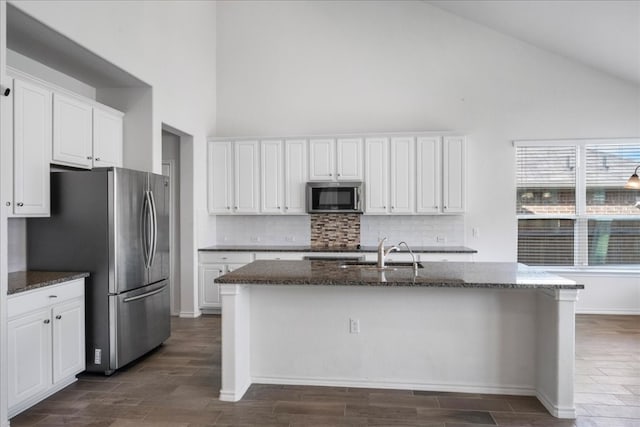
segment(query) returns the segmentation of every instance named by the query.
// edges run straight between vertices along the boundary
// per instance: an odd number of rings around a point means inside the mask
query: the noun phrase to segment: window
[[[534,265],[561,266],[640,267],[640,191],[624,189],[624,185],[640,161],[640,140],[631,140],[599,141],[516,142],[516,181],[517,191],[516,212],[518,220],[518,262]]]

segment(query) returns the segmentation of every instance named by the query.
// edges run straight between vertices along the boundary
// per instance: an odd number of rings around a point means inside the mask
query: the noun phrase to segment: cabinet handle
[[[45,324],[49,324],[50,323],[50,319],[45,319],[43,323]]]
[[[10,88],[6,88],[4,91],[4,96],[7,97],[8,97],[11,91],[11,89]]]
[[[24,206],[24,203],[23,202],[19,202],[18,201],[17,206],[20,207]]]
[[[91,156],[87,156],[87,160],[91,160],[94,158]]]
[[[49,295],[49,298],[57,298],[57,295]]]
[[[56,319],[60,320],[62,317],[61,315],[56,315]]]

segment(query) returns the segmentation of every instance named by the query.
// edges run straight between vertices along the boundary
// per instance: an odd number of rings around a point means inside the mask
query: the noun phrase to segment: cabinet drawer
[[[255,260],[301,260],[304,258],[305,254],[301,252],[255,252]]]
[[[45,287],[10,296],[8,298],[8,318],[12,318],[34,310],[43,308],[76,298],[84,296],[84,278]]]
[[[230,263],[249,263],[253,261],[253,252],[200,252],[199,257],[199,263],[221,263],[225,264]]]

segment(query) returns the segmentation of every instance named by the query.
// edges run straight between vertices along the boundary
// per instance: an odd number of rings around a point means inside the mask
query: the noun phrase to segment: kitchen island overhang
[[[575,302],[582,285],[538,269],[514,263],[426,263],[415,275],[413,269],[380,272],[370,269],[342,269],[339,262],[313,261],[257,261],[220,278],[222,305],[222,386],[220,400],[239,401],[252,383],[343,386],[501,394],[536,395],[554,417],[575,418],[574,398]],[[350,320],[358,320],[360,332],[351,334]]]

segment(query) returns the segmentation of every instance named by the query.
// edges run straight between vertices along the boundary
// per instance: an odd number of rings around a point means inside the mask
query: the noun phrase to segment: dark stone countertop
[[[10,295],[28,291],[35,289],[53,285],[67,281],[88,277],[90,273],[86,272],[61,272],[39,271],[19,271],[19,272],[8,273],[8,289],[7,294]]]
[[[405,286],[467,288],[502,288],[525,289],[541,288],[554,289],[584,289],[583,285],[537,268],[516,263],[472,262],[422,262],[423,267],[415,274],[410,266],[382,273],[374,269],[348,268],[340,268],[341,262],[331,261],[285,261],[259,260],[218,278],[214,281],[221,284],[291,285],[358,286]]]
[[[329,252],[352,253],[364,253],[377,252],[377,246],[364,246],[360,248],[334,247],[289,246],[262,246],[240,245],[218,245],[198,249],[201,251],[248,252]],[[477,250],[462,246],[411,246],[411,250],[415,253],[455,253],[472,254],[477,253]],[[408,252],[404,246],[397,252]],[[386,243],[385,247],[389,247],[392,243]]]

